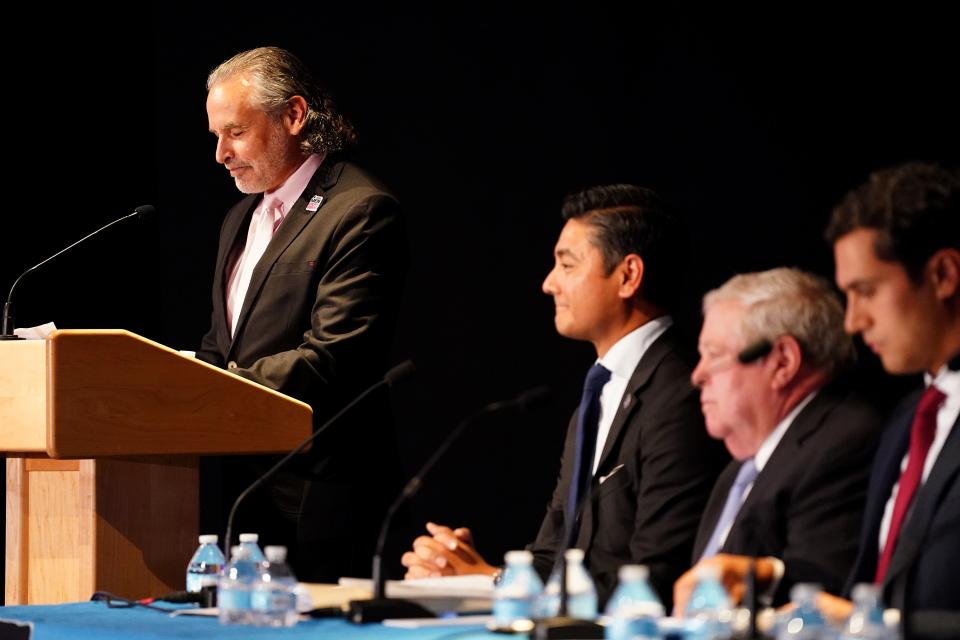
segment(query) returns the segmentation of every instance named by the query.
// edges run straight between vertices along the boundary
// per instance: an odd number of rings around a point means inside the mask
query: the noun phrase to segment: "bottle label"
[[[218,584],[218,576],[215,574],[202,574],[188,573],[186,581],[186,591],[195,593],[201,591],[203,587],[210,586],[216,587]]]
[[[222,610],[242,610],[250,608],[250,592],[240,589],[224,589],[221,587],[218,591],[218,607]]]
[[[493,608],[493,614],[495,622],[498,626],[505,626],[517,620],[529,619],[531,616],[531,603],[529,599],[523,598],[499,598],[494,601]]]
[[[284,590],[277,590],[255,589],[250,596],[250,603],[251,609],[259,611],[286,611],[295,609],[295,597],[292,592]]]

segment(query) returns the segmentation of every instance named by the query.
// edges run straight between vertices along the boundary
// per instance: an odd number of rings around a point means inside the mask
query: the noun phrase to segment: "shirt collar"
[[[758,473],[762,470],[794,420],[816,395],[819,390],[814,390],[805,397],[780,421],[772,432],[767,437],[761,445],[754,456],[754,460]]]
[[[629,333],[616,342],[598,362],[610,371],[613,376],[629,380],[645,352],[673,323],[672,318],[665,315],[649,321]]]
[[[960,396],[960,371],[951,370],[946,364],[938,371],[936,376],[932,376],[928,373],[924,373],[925,384],[928,386],[933,384],[948,397],[953,398]]]
[[[290,211],[309,184],[311,179],[324,160],[325,154],[310,154],[302,163],[294,173],[289,176],[276,190],[264,194],[263,200],[266,204],[278,201],[282,204],[282,209],[284,216]]]

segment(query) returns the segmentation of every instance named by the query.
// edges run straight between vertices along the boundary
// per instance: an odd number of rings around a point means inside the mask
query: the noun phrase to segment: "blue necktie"
[[[735,480],[729,491],[726,502],[712,534],[700,558],[701,561],[716,555],[720,548],[720,539],[724,532],[728,530],[733,523],[738,513],[746,490],[754,481],[758,473],[754,462],[751,457],[741,465]]]
[[[602,388],[610,378],[611,372],[600,364],[595,364],[588,372],[585,380],[577,422],[575,442],[574,463],[566,508],[565,517],[569,533],[568,544],[572,544],[576,537],[578,526],[576,522],[577,506],[587,491],[592,474],[597,438],[600,405],[599,401]]]

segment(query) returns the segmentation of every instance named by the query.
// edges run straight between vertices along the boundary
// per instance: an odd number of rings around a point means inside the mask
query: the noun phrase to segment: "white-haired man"
[[[701,404],[710,436],[723,440],[734,459],[717,481],[700,524],[694,549],[694,566],[675,585],[675,604],[681,614],[696,581],[698,565],[714,565],[735,596],[742,592],[740,577],[751,556],[766,559],[757,563],[759,581],[768,587],[775,605],[786,601],[792,583],[817,582],[839,590],[856,556],[856,539],[864,506],[869,468],[878,435],[879,418],[872,408],[848,392],[836,381],[855,356],[850,338],[844,333],[842,304],[826,281],[798,270],[784,268],[739,275],[705,296],[703,325],[699,341],[700,360],[691,378],[701,393]]]

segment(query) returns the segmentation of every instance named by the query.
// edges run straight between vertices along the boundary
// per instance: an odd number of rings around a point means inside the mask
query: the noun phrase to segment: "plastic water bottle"
[[[646,566],[636,565],[624,565],[618,570],[619,585],[609,600],[606,610],[608,621],[605,631],[605,637],[609,640],[655,639],[660,637],[658,623],[665,613],[664,606],[649,584],[649,571]]]
[[[216,587],[219,575],[226,562],[222,553],[217,545],[218,535],[200,535],[199,540],[200,545],[188,564],[186,575],[186,591],[196,593],[201,591],[203,587],[211,586]]]
[[[251,560],[256,563],[261,564],[267,560],[263,552],[258,545],[258,534],[254,533],[241,533],[239,537],[241,547],[246,550]]]
[[[535,601],[543,593],[543,584],[532,565],[533,557],[531,551],[510,551],[505,554],[506,565],[500,581],[495,587],[493,609],[494,626],[498,629],[523,631],[531,629]]]
[[[822,590],[821,585],[809,583],[797,583],[791,590],[791,600],[795,607],[784,624],[778,629],[777,640],[829,640],[836,636],[827,625],[816,605],[817,594]]]
[[[232,548],[231,559],[222,572],[218,584],[218,599],[219,619],[222,624],[249,624],[251,620],[250,598],[252,587],[258,576],[260,564],[250,559],[249,551],[242,546],[236,546]]]
[[[883,608],[878,587],[872,584],[863,583],[855,585],[852,594],[855,609],[844,625],[841,637],[844,640],[866,639],[871,640],[892,640],[897,636],[891,630],[886,627],[883,618]]]
[[[730,600],[724,588],[720,582],[718,568],[702,564],[697,570],[696,574],[698,582],[688,602],[685,614],[688,618],[700,623],[699,628],[699,635],[704,638],[717,639],[729,638],[731,634],[730,627],[733,614]]]
[[[565,555],[567,572],[566,583],[568,596],[567,607],[567,613],[570,617],[588,620],[594,620],[597,616],[597,596],[595,586],[591,577],[583,565],[584,553],[582,549],[567,549]],[[538,617],[558,616],[560,603],[560,566],[554,569],[536,611]]]
[[[287,549],[282,546],[267,546],[265,550],[266,562],[262,567],[251,593],[251,604],[252,620],[255,625],[271,627],[290,627],[295,625],[299,618],[296,606],[296,589],[297,581],[286,562]]]

